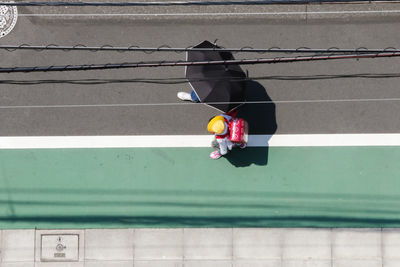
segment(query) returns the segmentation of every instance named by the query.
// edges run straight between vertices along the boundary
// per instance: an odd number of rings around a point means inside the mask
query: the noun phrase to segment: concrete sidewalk
[[[170,229],[115,229],[57,230],[3,230],[1,234],[1,267],[55,266],[60,267],[68,266],[125,267],[129,266],[142,267],[149,266],[178,267],[182,266],[189,267],[253,267],[347,267],[389,267],[400,266],[400,230],[375,228],[363,229],[354,229],[323,228],[319,229],[291,228],[174,228]],[[75,235],[75,240],[71,239]]]

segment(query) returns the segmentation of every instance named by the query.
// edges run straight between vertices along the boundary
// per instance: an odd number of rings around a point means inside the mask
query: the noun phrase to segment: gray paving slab
[[[145,260],[141,261],[134,261],[134,267],[183,267],[183,261],[169,260],[161,261],[163,260],[155,260],[151,261],[147,260],[148,261]]]
[[[131,261],[85,261],[85,267],[134,267],[133,260]]]
[[[215,228],[188,228],[184,230],[184,257],[185,261],[188,260],[231,260],[233,256],[233,252],[232,245],[233,247],[232,236],[232,229],[222,228],[221,229]]]
[[[183,229],[135,229],[134,236],[134,256],[135,260],[183,260]]]
[[[283,234],[283,241],[282,245],[283,249],[282,258],[284,260],[289,260],[288,263],[295,259],[298,260],[310,261],[315,260],[324,260],[331,259],[331,229],[298,229],[294,228],[285,230]]]
[[[85,232],[85,260],[93,260],[132,261],[133,259],[133,229],[86,229]]]
[[[1,238],[1,258],[2,264],[6,262],[33,262],[35,257],[34,253],[35,239],[35,230],[31,229],[29,230],[3,230]]]
[[[332,267],[382,267],[382,261],[380,260],[353,260],[348,259],[344,260],[334,260],[332,263]]]
[[[1,265],[3,267],[34,267],[35,265],[35,263],[33,262],[2,262]]]
[[[267,259],[263,260],[234,260],[232,266],[233,267],[281,267],[282,265],[282,263],[280,259],[278,260],[274,260]]]
[[[184,265],[186,267],[232,267],[232,261],[218,260],[185,260]]]
[[[393,260],[393,262],[397,262],[400,261],[400,229],[382,229],[382,257],[386,260]]]
[[[366,261],[370,260],[371,264],[375,264],[372,262],[381,262],[382,256],[381,229],[377,229],[332,229],[332,255],[333,259],[337,260],[346,259],[354,260],[358,259]]]
[[[35,262],[35,267],[83,267],[85,266],[84,262]]]
[[[382,263],[382,266],[385,267],[396,267],[400,266],[400,260],[398,259],[384,259]]]
[[[234,228],[233,231],[233,254],[235,260],[249,259],[254,260],[259,259],[272,260],[272,262],[275,260],[280,260],[282,256],[282,235],[283,233],[281,229],[273,228],[268,229],[262,228]]]
[[[296,260],[283,260],[281,266],[284,267],[332,267],[332,263],[331,260],[303,260],[300,259]]]

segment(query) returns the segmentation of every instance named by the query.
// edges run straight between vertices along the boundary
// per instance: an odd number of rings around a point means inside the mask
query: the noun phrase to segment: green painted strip
[[[0,227],[4,229],[11,228],[57,228],[172,227],[400,227],[400,147],[308,147],[286,148],[250,148],[231,152],[229,159],[212,160],[207,157],[211,149],[203,148],[65,149],[21,150],[0,150]]]

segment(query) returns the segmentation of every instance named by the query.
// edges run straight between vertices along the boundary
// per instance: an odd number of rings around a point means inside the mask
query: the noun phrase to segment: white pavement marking
[[[372,98],[370,99],[316,99],[294,100],[255,101],[241,102],[218,102],[196,103],[188,101],[184,102],[153,103],[132,103],[100,104],[81,104],[43,105],[10,105],[0,106],[0,109],[15,109],[52,108],[72,108],[113,107],[130,107],[153,106],[168,106],[191,105],[204,105],[229,104],[227,103],[234,104],[280,104],[303,103],[324,103],[347,102],[367,102],[390,101],[400,101],[400,98]]]
[[[13,6],[5,6],[0,4],[0,38],[4,37],[12,31],[16,24],[18,16],[18,12],[17,7]]]
[[[141,148],[152,147],[209,147],[212,139],[212,135],[135,135],[133,136],[38,136],[0,137],[0,149],[41,149],[64,148]],[[253,147],[321,147],[326,146],[330,147],[335,146],[400,146],[400,134],[289,134],[287,135],[250,135],[249,138],[248,146]]]
[[[322,14],[320,15],[329,14],[373,14],[396,13],[400,13],[400,10],[356,10],[352,11],[351,10],[347,11],[306,11],[284,12],[231,12],[229,13],[225,12],[217,13],[219,12],[199,13],[148,13],[150,14],[142,13],[113,13],[105,14],[97,13],[87,14],[83,13],[79,14],[53,14],[49,13],[47,14],[43,13],[31,14],[26,13],[22,14],[19,14],[19,16],[30,17],[38,16],[57,17],[66,17],[87,16],[91,17],[96,16],[131,16],[135,17],[156,16],[261,16],[269,16],[292,15],[305,15]]]
[[[88,14],[43,14],[19,14],[19,16],[24,16],[28,17],[35,16],[243,16],[266,15],[274,16],[285,15],[295,15],[318,14],[362,14],[385,13],[400,13],[400,10],[360,10],[356,11],[329,11],[301,12],[303,11],[297,12],[243,12],[221,13],[214,12],[208,13],[155,13],[157,14],[151,13],[147,14],[143,13],[118,13],[102,14],[98,13]]]

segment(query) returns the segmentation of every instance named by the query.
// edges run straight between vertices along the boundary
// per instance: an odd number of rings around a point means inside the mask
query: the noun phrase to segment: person
[[[230,140],[230,131],[229,126],[234,118],[227,114],[222,114],[211,118],[207,126],[207,130],[212,133],[214,133],[215,139],[211,145],[217,149],[210,154],[210,158],[214,159],[218,159],[222,156],[227,154],[234,146],[238,146],[241,148],[246,148],[246,142],[239,143],[235,143]]]
[[[217,149],[210,154],[210,158],[215,159],[219,159],[222,155],[226,155],[231,148],[232,150],[233,144],[229,139],[229,123],[232,119],[232,116],[221,114],[223,115],[216,116],[211,119],[210,120],[207,126],[207,130],[212,133],[214,133],[216,144],[215,141],[213,145]]]
[[[181,100],[185,101],[189,101],[197,103],[201,102],[200,101],[195,91],[193,89],[190,93],[184,92],[179,92],[177,93],[177,97]]]

